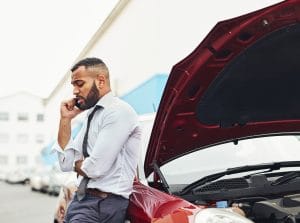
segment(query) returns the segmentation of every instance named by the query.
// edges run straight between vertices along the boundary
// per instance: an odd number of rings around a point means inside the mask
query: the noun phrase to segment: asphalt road
[[[31,191],[29,186],[25,185],[11,185],[0,181],[0,222],[13,223],[53,223],[53,216],[56,204],[57,204],[57,197],[55,197],[40,193]]]

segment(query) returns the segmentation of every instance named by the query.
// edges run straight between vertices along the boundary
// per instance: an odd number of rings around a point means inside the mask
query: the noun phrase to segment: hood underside
[[[286,134],[300,132],[300,0],[291,0],[236,18],[218,23],[198,47],[186,58],[174,66],[169,77],[157,114],[145,160],[145,173],[147,177],[153,170],[153,164],[160,166],[174,159],[190,152],[228,141],[236,141],[240,139],[265,135]]]

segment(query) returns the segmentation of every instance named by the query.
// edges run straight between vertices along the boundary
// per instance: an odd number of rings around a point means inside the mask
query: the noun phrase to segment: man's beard
[[[96,105],[96,104],[100,98],[100,95],[96,85],[95,82],[94,82],[86,98],[79,96],[78,99],[82,99],[84,102],[78,105],[80,106],[78,106],[81,110],[85,110],[90,108]]]

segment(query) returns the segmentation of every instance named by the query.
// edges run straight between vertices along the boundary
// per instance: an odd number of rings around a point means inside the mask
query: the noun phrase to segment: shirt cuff
[[[52,149],[51,153],[58,152],[64,154],[66,150],[72,149],[77,151],[80,152],[76,147],[75,149],[74,143],[72,138],[71,138],[66,146],[64,150],[61,147],[58,142],[58,141],[55,142],[52,148]]]

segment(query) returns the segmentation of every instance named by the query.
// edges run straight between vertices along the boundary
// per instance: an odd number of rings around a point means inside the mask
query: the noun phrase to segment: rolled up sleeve
[[[56,142],[53,147],[52,150],[57,152],[59,164],[62,171],[65,172],[73,171],[74,161],[75,161],[81,158],[81,154],[80,150],[76,147],[76,143],[73,142],[75,141],[71,138],[66,146],[67,147],[63,150],[59,145],[57,141]]]

